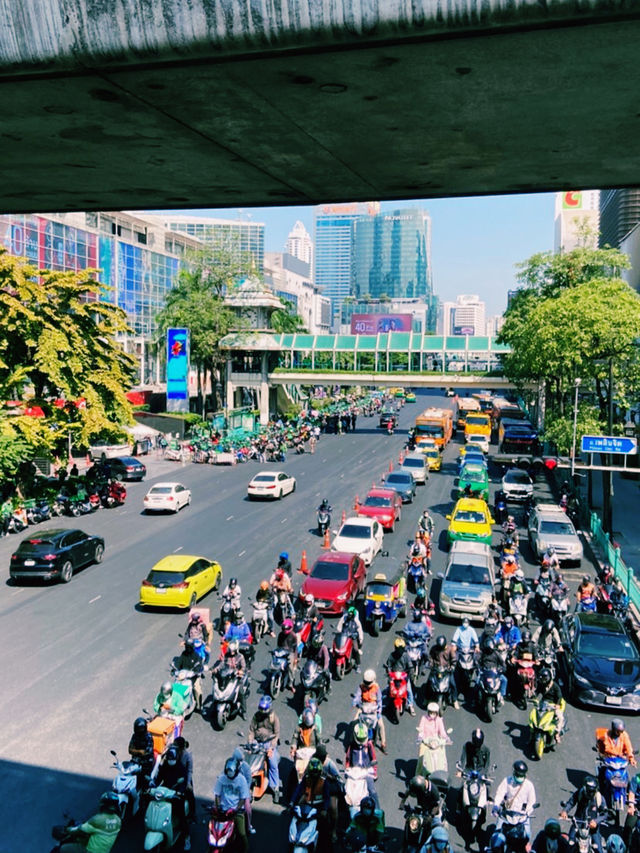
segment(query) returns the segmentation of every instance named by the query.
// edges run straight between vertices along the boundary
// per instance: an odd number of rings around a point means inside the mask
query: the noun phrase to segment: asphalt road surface
[[[0,796],[1,853],[49,850],[51,826],[67,811],[79,819],[93,813],[99,794],[111,786],[110,748],[125,756],[133,719],[150,705],[179,647],[178,633],[187,625],[184,613],[141,612],[137,607],[139,583],[155,561],[176,551],[213,557],[222,564],[225,580],[236,574],[246,597],[271,573],[280,550],[289,550],[295,569],[305,548],[310,564],[322,548],[315,531],[315,508],[325,495],[334,507],[334,528],[344,508],[349,515],[356,493],[362,497],[397,458],[414,418],[428,403],[448,404],[444,397],[419,393],[417,404],[407,404],[400,414],[400,430],[391,438],[377,429],[377,419],[360,417],[355,434],[322,437],[314,455],[291,456],[282,467],[297,478],[297,493],[272,503],[246,501],[246,483],[262,466],[253,462],[231,468],[151,461],[148,481],[129,485],[126,506],[79,519],[62,519],[61,524],[105,535],[105,561],[82,571],[67,585],[16,587],[6,583],[0,589],[3,672]],[[533,820],[534,833],[558,810],[558,804],[594,765],[593,732],[609,718],[569,707],[569,731],[560,747],[529,767],[541,805]],[[436,522],[433,576],[444,569],[445,555],[438,533],[446,528],[445,514],[451,511],[457,440],[445,450],[443,472],[432,474],[413,505],[406,506],[396,532],[384,536],[390,560],[398,563],[404,558],[421,510],[428,506]],[[405,715],[397,727],[387,722],[389,754],[380,756],[377,788],[391,834],[388,849],[399,849],[403,820],[397,797],[415,768],[417,719]],[[232,720],[223,733],[215,732],[207,721],[195,715],[184,726],[194,757],[195,792],[200,803],[206,803],[225,759],[242,740],[239,732],[249,724]],[[492,724],[483,726],[496,768],[496,785],[527,746],[527,713],[507,703]],[[352,718],[351,697],[359,678],[353,674],[334,686],[330,702],[320,706],[330,757],[342,758],[344,723]],[[175,516],[143,516],[142,499],[150,480],[179,480],[193,490],[193,504]],[[255,805],[253,850],[285,850],[288,819],[267,795]],[[450,771],[478,718],[464,708],[444,714],[454,745],[448,750]],[[393,631],[365,639],[363,667],[374,667],[383,681],[382,665],[396,636]],[[259,649],[252,670],[250,713],[255,709],[264,682],[262,672],[268,662],[269,639]],[[142,849],[142,821],[124,828],[114,850],[118,853]],[[298,711],[287,696],[275,700],[284,739],[292,735]],[[0,558],[8,571],[9,557],[24,534],[0,540]],[[194,828],[193,850],[206,850],[205,827]],[[219,602],[213,593],[201,603],[218,615]],[[633,743],[640,741],[637,722],[628,720]],[[284,780],[292,765],[283,757],[280,770]],[[456,625],[435,625],[450,638]],[[571,570],[565,574],[574,587],[580,573]],[[464,846],[455,831],[451,833],[456,848]],[[299,587],[303,576],[294,574],[294,586]],[[280,755],[289,755],[283,742]]]

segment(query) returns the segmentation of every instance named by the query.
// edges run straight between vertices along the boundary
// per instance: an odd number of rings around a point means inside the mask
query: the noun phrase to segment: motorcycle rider
[[[234,610],[239,608],[241,604],[241,588],[236,577],[232,577],[223,591],[222,595],[224,599],[229,599]]]
[[[611,721],[610,728],[606,731],[602,737],[597,740],[597,750],[600,755],[614,757],[616,756],[625,758],[631,766],[635,767],[637,763],[632,745],[624,723],[621,719],[616,718]],[[599,787],[605,791],[605,768],[602,764],[599,768]]]
[[[204,644],[206,652],[205,663],[208,663],[211,643],[212,638],[212,634],[210,629],[203,620],[199,612],[195,611],[190,615],[188,624],[184,634],[185,640],[199,640]]]
[[[536,802],[536,795],[533,783],[527,779],[528,766],[523,760],[516,760],[513,765],[512,774],[501,781],[499,785],[494,799],[493,814],[497,816],[496,829],[501,831],[505,822],[509,823],[501,813],[501,809],[503,805],[510,811],[526,813],[526,819],[523,824],[526,837],[530,839],[530,817]]]
[[[459,763],[463,770],[472,770],[477,771],[485,775],[488,773],[490,765],[490,750],[484,743],[484,732],[479,728],[472,730],[471,739],[464,744]],[[460,776],[462,771],[458,771],[456,775]]]
[[[434,525],[433,520],[429,513],[428,509],[424,509],[422,514],[419,520],[419,528],[422,532],[427,534],[431,539],[433,535]]]
[[[547,667],[543,667],[539,673],[537,683],[536,692],[539,702],[545,702],[554,707],[556,720],[556,728],[555,741],[559,742],[564,731],[565,726],[564,703],[561,691],[559,686],[553,679],[552,671]]]
[[[375,768],[377,764],[377,760],[374,743],[370,738],[367,726],[361,722],[356,722],[353,728],[351,737],[345,753],[345,765],[347,768],[352,767]]]
[[[543,566],[546,564],[549,570],[551,579],[557,576],[557,574],[560,570],[560,564],[559,559],[553,546],[548,546],[543,557]]]
[[[189,748],[189,744],[184,737],[179,736],[174,739],[172,746],[176,749],[178,763],[186,780],[185,798],[189,805],[189,822],[195,822],[195,817],[196,807],[193,786],[193,759]]]
[[[324,513],[331,514],[332,508],[328,501],[325,497],[321,502],[317,509],[317,513]]]
[[[364,638],[364,632],[355,606],[349,606],[338,622],[336,628],[336,633],[344,632],[352,638],[353,648],[353,653],[355,664],[355,670],[358,674],[361,670],[360,668],[361,660],[361,650]]]
[[[256,603],[265,603],[267,607],[267,626],[269,636],[274,637],[276,636],[274,630],[274,616],[273,611],[274,607],[273,594],[268,580],[263,580],[260,585],[255,597]]]
[[[166,680],[162,685],[154,701],[154,713],[175,719],[182,718],[187,706],[185,698],[177,691],[173,690],[172,682]]]
[[[362,683],[358,687],[354,695],[352,703],[352,707],[361,707],[363,704],[376,702],[377,721],[373,738],[378,740],[380,750],[385,754],[387,750],[386,743],[386,733],[383,718],[383,693],[382,689],[376,680],[376,672],[372,669],[366,669],[363,675]]]
[[[213,673],[223,665],[234,670],[237,678],[242,683],[238,692],[238,696],[240,704],[240,715],[243,720],[246,716],[246,692],[244,682],[246,671],[246,662],[244,656],[240,653],[238,640],[233,639],[228,642],[224,657],[219,659],[212,668]]]
[[[420,853],[449,853],[450,849],[450,844],[448,834],[445,828],[440,823],[439,825],[434,826],[430,836],[427,840]]]
[[[507,520],[503,524],[503,531],[506,537],[511,537],[515,546],[517,547],[519,543],[519,537],[516,523],[513,515],[508,515]]]
[[[269,582],[274,598],[274,609],[279,600],[279,596],[282,594],[287,594],[291,600],[293,593],[293,588],[291,579],[283,567],[279,567],[272,574]]]
[[[511,599],[517,595],[521,595],[526,596],[529,591],[526,582],[524,573],[521,569],[517,569],[514,573],[509,591],[509,598]]]
[[[566,838],[562,834],[559,822],[554,818],[549,818],[545,823],[544,827],[537,835],[533,842],[531,849],[536,853],[569,853],[570,845]]]
[[[327,695],[331,692],[330,661],[330,653],[326,644],[322,632],[313,635],[310,642],[303,651],[303,655],[307,658],[316,662],[325,680],[325,691]]]
[[[577,606],[579,608],[582,602],[588,599],[595,597],[596,591],[595,586],[588,575],[584,575],[576,592]]]
[[[178,760],[178,750],[172,744],[168,749],[160,765],[157,777],[157,785],[166,787],[180,794],[182,796],[171,801],[172,811],[177,817],[179,830],[184,834],[184,849],[188,851],[191,847],[185,802],[188,782],[184,768]]]
[[[229,625],[224,635],[224,640],[228,642],[235,639],[239,643],[252,644],[252,638],[251,629],[246,620],[243,612],[239,609],[234,612],[233,619]]]
[[[334,832],[336,823],[337,815],[332,812],[331,798],[331,786],[324,776],[322,762],[316,757],[310,759],[304,774],[294,790],[290,802],[291,809],[300,803],[308,803],[314,806],[318,811],[318,827],[320,837],[327,830]]]
[[[387,659],[384,666],[386,672],[402,672],[410,674],[412,665],[407,653],[405,640],[401,637],[397,637],[394,643],[394,647]],[[407,711],[411,716],[415,716],[414,697],[412,688],[411,679],[407,677]]]
[[[498,651],[495,639],[489,637],[481,645],[479,661],[479,668],[482,673],[483,670],[494,671],[498,674],[500,681],[500,689],[499,693],[501,700],[505,699],[507,691],[507,679],[505,673],[505,665],[504,660]]]
[[[455,645],[458,651],[477,651],[479,644],[478,636],[476,631],[471,625],[468,617],[464,617],[460,626],[454,632],[451,644]]]
[[[302,713],[291,738],[290,745],[290,756],[293,761],[295,757],[297,750],[306,747],[317,747],[320,740],[315,721],[315,716],[311,709],[307,708]]]
[[[404,806],[407,799],[414,798],[416,802],[416,806],[422,813],[425,821],[423,837],[431,832],[432,821],[439,815],[440,809],[440,795],[438,791],[428,778],[422,775],[416,775],[409,780],[407,790],[401,794],[401,806]]]
[[[294,629],[293,621],[290,619],[285,619],[282,624],[281,629],[277,638],[277,648],[284,649],[289,652],[288,666],[289,690],[293,693],[295,693],[294,681],[298,658],[297,654],[298,646],[298,641]]]
[[[422,716],[417,728],[419,741],[426,741],[433,738],[443,739],[447,745],[451,745],[451,741],[445,727],[443,717],[440,716],[438,704],[435,702],[429,702],[426,710],[426,714]]]
[[[426,661],[427,655],[427,646],[432,633],[431,626],[431,621],[424,615],[422,609],[415,607],[415,601],[412,610],[412,620],[407,624],[404,632],[407,639],[416,639],[421,641],[422,645],[422,659]]]
[[[588,821],[591,834],[592,842],[600,853],[602,853],[602,840],[599,828],[598,818],[605,818],[608,813],[606,803],[599,790],[597,780],[591,774],[585,778],[581,787],[576,789],[568,800],[563,805],[559,816],[566,820],[570,811],[575,808],[575,820]],[[577,831],[573,822],[569,832],[569,840],[572,845],[575,843]]]
[[[534,633],[532,639],[535,645],[544,653],[552,653],[555,655],[563,651],[560,635],[552,619],[547,619]]]
[[[273,710],[271,696],[261,696],[257,710],[253,716],[249,727],[248,742],[257,741],[270,744],[267,752],[268,766],[268,782],[272,792],[273,801],[276,805],[279,801],[280,792],[279,757],[277,747],[280,735],[280,722],[278,716]]]
[[[245,778],[240,772],[239,762],[232,758],[225,760],[224,772],[218,776],[213,791],[215,807],[222,812],[233,811],[236,836],[238,840],[242,853],[248,853],[249,845],[247,834],[247,828],[251,833],[251,796],[249,787]]]
[[[432,666],[449,672],[451,675],[450,679],[449,694],[447,698],[448,702],[457,710],[460,706],[458,700],[454,682],[453,673],[455,669],[457,658],[457,653],[455,645],[448,645],[445,637],[441,635],[436,638],[434,645],[429,651],[429,657]]]
[[[204,666],[203,661],[195,650],[192,638],[186,638],[184,641],[184,646],[183,650],[174,663],[174,667],[177,671],[184,670],[189,670],[195,673],[195,677],[192,679],[193,693],[196,703],[196,708],[201,711],[203,703],[203,695],[200,675],[204,672]]]
[[[295,609],[300,620],[309,621],[314,627],[320,618],[320,613],[316,604],[314,594],[308,593],[302,597],[298,598]]]
[[[372,847],[381,847],[384,841],[385,825],[384,812],[377,807],[374,798],[370,796],[365,796],[360,803],[360,809],[352,819],[347,831],[348,834],[352,833],[357,834],[363,837],[368,850]]]
[[[132,759],[140,764],[144,785],[146,787],[154,769],[155,762],[153,737],[148,731],[147,720],[143,717],[139,717],[134,721],[133,728],[133,732],[129,742],[128,749],[129,754]]]
[[[109,853],[114,846],[121,828],[121,819],[118,813],[119,809],[119,803],[117,795],[112,791],[102,794],[99,801],[98,812],[83,823],[76,826],[71,826],[65,829],[65,835],[68,840],[62,842],[58,849],[62,853]]]
[[[289,558],[289,553],[283,550],[279,555],[277,564],[276,569],[282,569],[291,579],[292,573],[292,565]]]
[[[522,639],[522,635],[519,626],[515,625],[512,615],[506,615],[503,620],[499,632],[499,639],[504,642],[509,649],[515,648]]]

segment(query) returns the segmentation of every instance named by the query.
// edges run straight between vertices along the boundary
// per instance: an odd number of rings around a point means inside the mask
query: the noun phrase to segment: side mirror
[[[290,745],[290,741],[289,740],[285,740],[285,744],[288,745]]]
[[[452,516],[451,515],[447,515],[445,516],[446,520],[451,520]]]
[[[438,572],[437,575],[440,579],[444,579],[445,576],[443,572]]]
[[[117,757],[116,751],[114,750],[110,750],[110,754],[114,757]]]
[[[330,741],[329,737],[322,740],[323,745],[324,744],[328,744]]]

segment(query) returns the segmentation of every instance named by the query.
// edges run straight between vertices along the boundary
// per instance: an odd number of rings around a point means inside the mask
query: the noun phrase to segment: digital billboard
[[[351,334],[372,334],[392,332],[408,332],[412,330],[412,314],[353,314],[351,320]]]
[[[464,325],[454,326],[453,331],[453,336],[473,336],[475,333],[475,329],[473,325],[468,324]]]
[[[188,410],[188,381],[189,351],[188,330],[184,328],[168,328],[167,333],[167,401],[184,401],[184,410]],[[182,410],[180,403],[169,407],[173,410]]]

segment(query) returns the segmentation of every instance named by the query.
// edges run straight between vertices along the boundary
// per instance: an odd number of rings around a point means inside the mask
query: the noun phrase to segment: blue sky
[[[554,219],[554,193],[539,194],[382,202],[381,209],[387,211],[406,206],[425,208],[432,217],[432,257],[434,290],[443,301],[453,300],[460,293],[477,293],[487,303],[487,315],[502,313],[506,306],[507,291],[515,286],[515,264],[537,252],[553,249]],[[313,238],[313,207],[288,207],[194,210],[173,211],[177,213],[233,219],[250,219],[265,223],[265,251],[282,251],[288,234],[295,221],[300,218]]]

